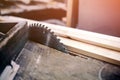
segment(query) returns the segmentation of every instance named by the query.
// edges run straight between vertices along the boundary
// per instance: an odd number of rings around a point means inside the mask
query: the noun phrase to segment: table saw
[[[80,55],[72,54],[77,52],[75,52],[71,53],[67,47],[59,41],[54,33],[50,31],[50,29],[44,25],[40,24],[33,23],[33,24],[28,26],[26,22],[22,21],[24,22],[8,22],[10,23],[2,22],[0,25],[0,62],[0,80],[48,80],[119,80],[120,78],[120,70],[119,66],[108,63],[100,60],[85,56],[86,55]],[[16,67],[18,68],[16,71]]]

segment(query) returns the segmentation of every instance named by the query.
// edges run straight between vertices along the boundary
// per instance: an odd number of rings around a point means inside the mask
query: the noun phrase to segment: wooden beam
[[[56,33],[56,35],[72,39],[78,41],[83,42],[94,45],[110,49],[118,51],[120,51],[120,38],[118,37],[106,35],[92,32],[81,30],[75,29],[64,27],[51,26],[50,28]]]
[[[68,0],[67,3],[67,26],[70,27],[76,27],[78,22],[78,6],[79,0]]]
[[[120,65],[120,52],[115,51],[111,50],[96,46],[89,44],[85,44],[87,43],[80,42],[73,40],[61,37],[59,37],[59,38],[63,44],[67,46],[68,50],[74,52],[78,54],[78,55],[81,54],[92,57],[98,59],[108,62],[113,64]]]
[[[46,26],[54,31],[56,35],[72,39],[82,42],[83,42],[94,45],[110,49],[118,51],[120,51],[120,38],[118,37],[111,36],[98,33],[88,31],[75,29],[62,26],[51,24],[46,23],[38,21],[26,19],[24,18],[9,16],[4,17],[0,18],[4,21],[10,21],[12,20],[13,22],[18,21],[27,21],[29,26],[30,24],[34,23],[37,23],[42,24]]]

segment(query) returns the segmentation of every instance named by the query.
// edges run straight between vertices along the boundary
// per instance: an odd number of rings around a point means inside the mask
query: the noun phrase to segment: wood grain
[[[118,37],[107,35],[97,33],[83,30],[81,30],[70,28],[63,26],[62,26],[51,24],[46,23],[38,21],[32,20],[27,19],[18,17],[10,16],[4,16],[6,17],[2,17],[3,23],[4,21],[8,21],[12,20],[13,22],[16,21],[26,21],[28,22],[28,26],[29,25],[33,23],[37,23],[42,24],[46,26],[54,31],[56,35],[69,38],[72,39],[82,42],[83,42],[94,45],[110,49],[118,51],[120,51],[120,38]]]
[[[114,64],[120,65],[120,52],[115,51],[111,50],[96,46],[89,44],[85,44],[87,43],[80,42],[73,40],[72,40],[65,38],[59,37],[60,40],[61,38],[61,42],[66,45],[69,51],[75,52],[79,54],[81,54],[92,57],[98,59],[108,62]]]

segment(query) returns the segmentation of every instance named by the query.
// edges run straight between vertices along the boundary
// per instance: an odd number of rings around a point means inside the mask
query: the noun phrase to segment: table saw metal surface
[[[111,65],[106,63],[105,63],[101,61],[94,59],[83,56],[72,56],[68,54],[65,54],[61,52],[51,48],[45,46],[31,41],[28,41],[25,45],[18,58],[16,62],[20,65],[20,68],[17,73],[14,79],[15,80],[99,80],[99,72],[101,68],[105,65]]]

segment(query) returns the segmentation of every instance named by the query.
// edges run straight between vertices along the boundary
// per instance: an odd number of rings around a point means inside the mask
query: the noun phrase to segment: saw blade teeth
[[[42,27],[44,25],[40,24],[39,27]]]
[[[60,39],[56,39],[59,41],[60,43]]]
[[[66,53],[68,53],[63,43],[60,42],[60,39],[59,38],[57,38],[57,35],[54,34],[54,32],[51,29],[49,29],[49,27],[46,26],[44,24],[34,23],[28,26],[30,27],[30,30],[32,32],[33,29],[33,33],[30,34],[33,35],[33,37],[31,39],[35,40],[34,40],[39,42],[39,39],[43,39],[43,40],[51,41],[51,42],[49,42],[49,44],[46,45],[49,45],[52,46],[52,48],[54,48],[61,51]],[[34,35],[32,34],[34,33],[37,34],[38,38],[34,37]],[[43,43],[43,44],[46,44],[45,41],[39,43]],[[40,41],[42,41],[42,40],[40,40]],[[46,39],[43,38],[46,38]],[[37,34],[37,33],[39,33]],[[40,34],[38,35],[38,34]],[[38,39],[38,38],[40,38]],[[50,38],[48,39],[48,38]],[[37,31],[37,32],[36,31]],[[36,32],[36,33],[35,32]],[[36,38],[36,39],[35,39]],[[48,43],[48,42],[47,43]],[[51,45],[52,44],[52,45]]]
[[[32,27],[34,25],[30,24],[29,27]]]
[[[37,23],[35,23],[34,26],[37,27],[38,27]]]
[[[46,30],[48,30],[48,27],[45,27]]]
[[[44,29],[45,27],[45,25],[41,25],[41,28]]]
[[[30,24],[30,27],[34,26],[32,25],[34,24]]]
[[[41,25],[43,24],[39,24],[39,27],[43,26]]]
[[[34,26],[39,27],[37,23],[34,24],[36,25]]]
[[[51,32],[52,35],[54,35],[54,32]]]
[[[39,27],[39,23],[37,23],[38,28]]]
[[[57,35],[55,35],[53,36],[57,38]]]
[[[61,43],[62,46],[64,46],[64,45],[65,44]],[[64,48],[65,48],[66,47],[64,47]]]
[[[32,27],[34,27],[34,24],[32,24]]]
[[[48,29],[49,32],[51,32],[51,29]]]
[[[37,26],[36,22],[35,24],[34,22],[34,26]]]
[[[45,25],[42,25],[43,28],[45,28]]]
[[[35,27],[36,22],[35,24],[34,22],[33,26]]]
[[[35,23],[32,24],[34,28],[35,24]]]

